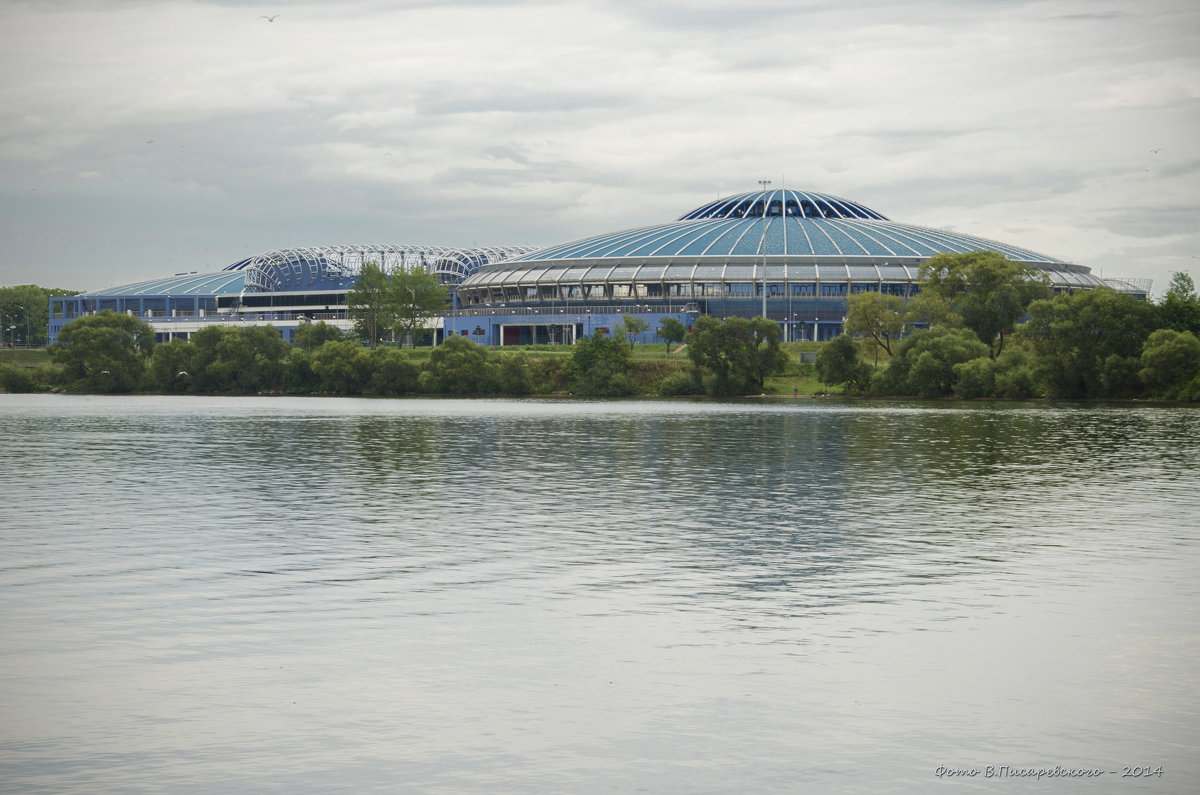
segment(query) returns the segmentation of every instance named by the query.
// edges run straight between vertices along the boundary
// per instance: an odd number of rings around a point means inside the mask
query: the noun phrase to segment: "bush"
[[[995,381],[994,392],[996,396],[1012,399],[1028,399],[1039,395],[1032,356],[1028,351],[1021,347],[1011,346],[1006,348],[996,361],[993,369]]]
[[[611,337],[592,336],[579,339],[571,356],[572,388],[578,394],[588,396],[617,397],[633,394],[637,389],[628,374],[629,349],[623,342]]]
[[[872,372],[870,365],[860,360],[858,354],[858,346],[850,336],[843,334],[835,338],[824,346],[817,356],[816,369],[817,378],[824,384],[832,386],[842,386],[852,392],[860,393],[868,389],[870,385]]]
[[[419,376],[422,389],[432,392],[455,394],[483,394],[496,392],[497,371],[488,361],[487,351],[464,336],[454,336],[435,348],[430,354],[427,369]]]
[[[12,393],[22,393],[35,392],[39,388],[32,372],[29,368],[0,364],[0,391]]]
[[[656,386],[657,393],[662,396],[679,396],[700,395],[705,393],[705,387],[697,371],[693,369],[685,372],[680,372],[664,376]]]
[[[995,363],[990,358],[984,357],[952,365],[955,379],[953,389],[956,396],[962,398],[980,398],[993,396],[995,392]]]
[[[1152,393],[1166,397],[1174,397],[1186,389],[1189,383],[1200,377],[1200,339],[1190,332],[1181,332],[1170,329],[1159,329],[1152,333],[1144,345],[1140,360],[1139,377]]]
[[[194,349],[191,343],[180,339],[176,339],[155,346],[149,363],[149,382],[154,389],[165,392],[187,392],[193,383],[192,372],[196,369],[194,359]]]
[[[569,388],[571,374],[570,359],[565,357],[533,358],[528,364],[533,390],[540,394],[547,394],[555,392],[566,392]]]
[[[289,394],[310,394],[318,389],[320,384],[320,379],[312,370],[312,355],[306,351],[297,349],[293,351],[284,365],[281,381],[283,390]]]
[[[499,392],[506,395],[529,395],[533,390],[533,381],[527,356],[523,353],[499,355],[496,365]]]
[[[319,379],[319,390],[335,394],[361,394],[371,382],[371,359],[367,351],[359,342],[351,340],[343,341],[327,341],[313,353],[311,364],[313,374]]]
[[[373,371],[370,382],[371,389],[374,394],[392,396],[407,394],[416,390],[419,382],[420,368],[401,351],[391,348],[377,348],[369,355]]]
[[[974,333],[967,329],[938,326],[931,329],[916,331],[902,342],[883,375],[877,381],[877,388],[885,394],[916,395],[927,398],[948,396],[953,392],[956,380],[955,365],[988,356],[989,350]]]

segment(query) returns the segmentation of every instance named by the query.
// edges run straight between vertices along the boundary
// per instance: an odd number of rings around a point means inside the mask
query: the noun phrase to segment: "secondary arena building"
[[[540,250],[524,247],[455,248],[402,245],[327,246],[273,251],[237,262],[216,273],[186,274],[51,300],[50,339],[73,318],[107,309],[138,315],[154,326],[158,340],[186,337],[208,324],[276,325],[288,340],[302,323],[323,320],[346,330],[352,327],[345,300],[364,262],[374,261],[385,267],[417,264],[437,274],[452,292],[452,309],[435,320],[435,342],[456,334],[486,345],[569,344],[582,336],[610,332],[626,314],[635,314],[650,322],[641,342],[661,341],[656,331],[666,316],[690,325],[701,313],[720,317],[765,315],[779,323],[787,340],[827,340],[841,333],[849,295],[877,291],[909,299],[916,294],[919,266],[935,254],[988,249],[1045,272],[1056,292],[1108,286],[1146,298],[1150,280],[1102,280],[1086,268],[1011,245],[958,233],[896,222],[857,202],[822,193],[779,189],[754,191],[709,202],[669,222],[601,235]]]

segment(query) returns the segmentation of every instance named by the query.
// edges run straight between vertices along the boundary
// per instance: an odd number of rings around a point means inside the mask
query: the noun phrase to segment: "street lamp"
[[[29,347],[30,328],[29,317],[29,313],[27,308],[23,306],[18,306],[15,308],[22,310],[23,315],[25,316],[27,328],[26,331],[25,343],[26,347]],[[14,338],[14,348],[15,346],[15,336]]]
[[[767,292],[766,269],[765,233],[767,229],[768,221],[768,203],[766,191],[767,187],[771,184],[771,180],[761,179],[757,181],[763,189],[763,225],[762,234],[760,240],[760,250],[762,253],[763,262],[762,283],[762,315],[764,319],[767,317]]]

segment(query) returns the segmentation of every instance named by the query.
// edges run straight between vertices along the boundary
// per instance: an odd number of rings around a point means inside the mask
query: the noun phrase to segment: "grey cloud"
[[[1147,206],[1123,206],[1119,209],[1103,214],[1098,219],[1104,227],[1120,235],[1139,238],[1157,238],[1178,235],[1191,235],[1200,232],[1200,203],[1184,206],[1157,207]]]
[[[416,102],[415,109],[419,114],[446,115],[496,112],[511,113],[565,113],[590,110],[612,110],[629,104],[629,99],[613,94],[600,94],[584,92],[524,90],[505,88],[494,91],[476,90],[461,93],[451,89],[429,92]]]

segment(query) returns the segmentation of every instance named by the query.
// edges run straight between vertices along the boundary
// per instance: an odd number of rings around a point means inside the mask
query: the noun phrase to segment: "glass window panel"
[[[597,266],[589,269],[583,279],[585,281],[604,281],[611,269],[611,266]]]
[[[518,283],[530,271],[526,270],[524,271],[514,271],[506,275],[502,280],[506,286]]]
[[[686,279],[690,280],[694,265],[671,265],[665,269],[664,278],[670,280]]]

